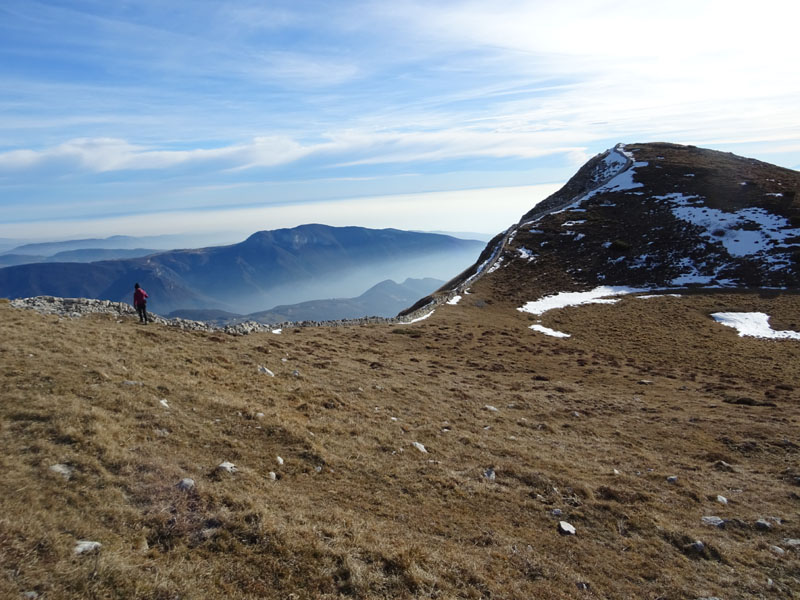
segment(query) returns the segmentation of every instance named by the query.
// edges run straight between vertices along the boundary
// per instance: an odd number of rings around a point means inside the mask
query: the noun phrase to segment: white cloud
[[[376,228],[394,228],[414,230],[469,231],[497,233],[516,221],[535,204],[560,188],[561,184],[539,185],[365,197],[323,202],[252,206],[243,208],[223,208],[199,211],[168,211],[153,213],[91,219],[77,219],[69,221],[39,221],[0,224],[0,237],[20,238],[49,235],[63,239],[70,237],[123,234],[138,235],[146,231],[148,235],[229,231],[240,231],[244,237],[257,230],[291,227],[310,222],[317,222],[337,226],[353,225]]]

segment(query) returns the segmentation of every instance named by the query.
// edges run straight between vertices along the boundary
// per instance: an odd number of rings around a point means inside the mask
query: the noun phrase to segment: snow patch
[[[800,332],[788,330],[778,331],[772,329],[768,322],[769,316],[764,313],[754,312],[743,312],[739,313],[729,312],[719,312],[711,315],[714,320],[723,325],[734,328],[737,330],[740,337],[748,336],[755,337],[773,339],[795,339],[800,340]]]
[[[537,315],[541,315],[551,310],[592,303],[612,304],[618,301],[614,296],[650,291],[643,288],[633,288],[625,286],[600,286],[590,291],[584,292],[563,292],[550,296],[546,296],[535,301],[529,302],[516,310]]]
[[[403,323],[398,323],[401,324],[410,324],[418,322],[426,319],[433,315],[435,311],[431,309],[431,311],[422,316]]]
[[[567,338],[571,337],[569,334],[548,328],[539,324],[530,325],[530,329],[534,330],[549,336],[560,338]]]
[[[456,295],[447,301],[446,304],[451,305],[457,305],[462,298],[462,296],[460,295]]]

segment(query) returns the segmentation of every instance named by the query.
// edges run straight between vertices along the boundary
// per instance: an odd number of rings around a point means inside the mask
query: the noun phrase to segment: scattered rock
[[[59,463],[50,466],[49,470],[62,476],[66,479],[69,480],[74,472],[74,468],[68,465]]]
[[[277,461],[278,465],[284,465],[284,461],[285,462],[283,458],[279,456],[276,457],[276,463]]]
[[[489,411],[492,412],[499,412],[499,409],[494,406],[490,405],[486,405],[485,404],[484,409]]]
[[[727,505],[728,503],[728,499],[721,495],[717,495],[716,499],[720,504]]]
[[[487,480],[491,481],[495,481],[496,479],[496,474],[494,469],[491,467],[484,471],[483,475]]]
[[[781,556],[785,554],[785,550],[778,546],[772,545],[768,548],[775,554]]]
[[[412,445],[418,450],[423,453],[427,453],[428,452],[424,445],[418,442],[412,442]]]
[[[292,375],[295,377],[300,377],[300,373],[298,369],[297,371],[296,369],[292,371]]]
[[[195,481],[191,478],[183,478],[178,482],[177,487],[182,491],[190,491],[195,488]]]
[[[94,541],[83,540],[79,540],[75,545],[73,550],[75,554],[83,554],[90,553],[95,551],[99,551],[102,545],[100,542]]]
[[[578,411],[574,411],[570,414],[575,418],[580,418],[581,415],[580,414]]]
[[[269,476],[270,480],[275,481],[277,480],[277,475],[275,472],[271,471],[268,474],[268,478]]]
[[[653,385],[654,382],[652,380],[648,380],[644,379],[637,382],[640,385]]]
[[[613,475],[617,476],[621,474],[619,470],[615,468],[612,472],[613,474]]]
[[[794,548],[800,548],[800,539],[786,538],[783,540],[785,544]]]
[[[161,399],[159,402],[163,407],[168,409],[170,408],[168,404],[166,399]]]
[[[728,463],[722,460],[718,460],[712,465],[715,470],[727,472],[734,472],[734,467]]]
[[[560,521],[558,525],[558,532],[562,535],[576,535],[576,530],[574,526],[569,523],[565,521]]]
[[[563,515],[563,511],[560,509],[556,508],[551,511],[551,514],[556,517],[559,517]]]
[[[701,540],[697,540],[685,546],[684,547],[685,552],[690,555],[703,555],[705,549],[705,545]]]
[[[678,479],[678,476],[674,475],[672,476],[668,476],[666,479],[668,483],[673,483],[671,484],[677,483]]]
[[[263,419],[265,416],[266,415],[262,412],[259,412],[255,413],[255,418],[259,419]]]
[[[582,590],[590,590],[590,584],[589,584],[585,582],[577,582],[576,585],[577,589]]]
[[[258,372],[262,374],[265,374],[271,377],[274,377],[275,375],[272,371],[265,367],[259,364],[258,368]]]
[[[722,528],[725,526],[725,520],[717,516],[703,516],[701,519],[704,524],[707,525]]]
[[[220,470],[225,471],[229,473],[236,473],[237,469],[233,463],[225,461],[218,465],[217,469]]]
[[[755,522],[755,528],[761,531],[766,531],[771,529],[772,528],[772,524],[768,521],[764,519],[760,519]]]
[[[26,591],[22,593],[22,597],[26,599],[27,600],[34,600],[38,598],[39,598],[39,596],[38,592],[34,591]]]

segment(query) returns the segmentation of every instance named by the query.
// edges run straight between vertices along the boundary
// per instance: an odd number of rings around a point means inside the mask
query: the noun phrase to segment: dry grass
[[[0,305],[0,381],[3,446],[0,505],[0,596],[13,598],[34,590],[44,598],[698,598],[795,597],[800,586],[800,552],[782,541],[800,536],[798,519],[800,343],[744,339],[707,317],[717,310],[764,310],[777,328],[799,327],[800,299],[797,295],[717,294],[643,300],[628,297],[616,305],[589,306],[545,314],[544,324],[574,334],[564,341],[528,331],[529,317],[502,303],[478,306],[475,301],[494,296],[484,281],[458,306],[442,306],[432,318],[414,325],[303,329],[241,337],[191,333],[102,316],[72,320],[41,316]],[[102,542],[97,554],[73,555],[77,539]],[[579,535],[562,538],[555,529],[560,518],[574,524]],[[702,525],[704,514],[731,520],[723,530]],[[782,519],[767,532],[756,530],[754,521],[768,516]],[[70,480],[48,469],[57,462],[74,468]],[[194,491],[182,492],[175,485],[185,476],[198,482]],[[214,470],[225,459],[240,468],[234,475]],[[258,364],[275,371],[275,378],[258,373]],[[706,545],[700,554],[689,547],[697,539]],[[490,466],[497,474],[493,482],[482,475]],[[416,440],[429,449],[424,455],[411,445]],[[717,493],[730,499],[726,507],[716,501]]]

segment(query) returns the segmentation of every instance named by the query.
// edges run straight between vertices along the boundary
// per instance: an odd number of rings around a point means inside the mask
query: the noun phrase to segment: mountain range
[[[178,317],[198,321],[210,322],[220,326],[230,325],[245,321],[255,321],[266,324],[277,324],[287,322],[322,321],[356,319],[367,316],[392,317],[441,286],[445,281],[432,278],[416,279],[409,278],[399,284],[391,280],[385,280],[372,287],[358,297],[313,300],[290,305],[281,305],[265,311],[261,311],[245,315],[239,315],[222,311],[197,309],[193,310],[177,310],[164,316],[170,318]]]
[[[150,296],[149,306],[158,314],[183,309],[215,309],[238,313],[247,313],[282,304],[291,304],[317,298],[350,297],[356,289],[364,289],[388,278],[402,280],[411,276],[447,279],[474,260],[484,243],[434,234],[417,233],[391,229],[378,230],[355,227],[331,227],[323,225],[303,225],[296,228],[257,232],[239,244],[190,250],[173,250],[125,260],[110,260],[88,263],[40,263],[0,268],[0,294],[9,298],[46,295],[130,301],[134,282],[140,283]]]

